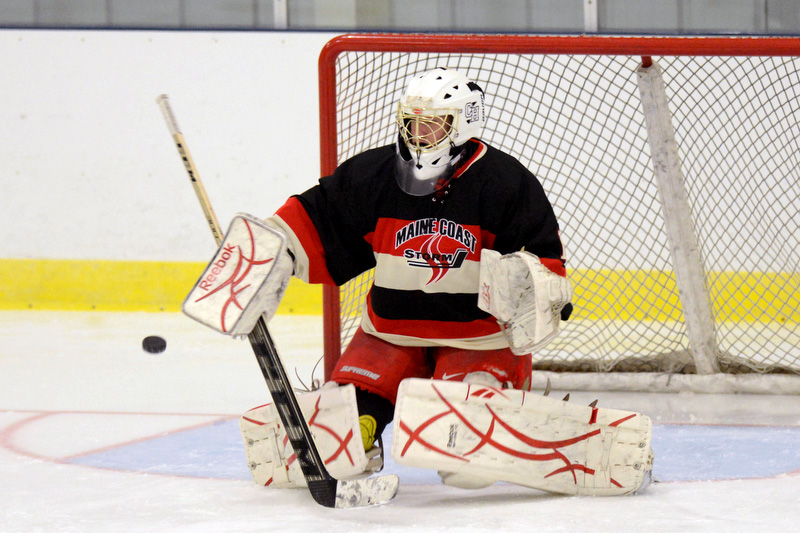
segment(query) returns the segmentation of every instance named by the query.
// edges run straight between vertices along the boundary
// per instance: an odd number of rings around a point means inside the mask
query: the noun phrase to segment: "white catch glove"
[[[483,249],[481,255],[478,307],[496,317],[508,340],[512,352],[517,355],[533,353],[544,347],[558,335],[562,309],[572,300],[572,289],[569,280],[552,272],[542,264],[537,256],[525,251],[502,255],[498,251]]]
[[[235,216],[219,249],[184,302],[182,311],[192,318],[222,333],[233,336],[249,335],[262,313],[268,321],[275,314],[293,272],[293,260],[287,250],[287,238],[284,233],[249,215],[241,214]]]

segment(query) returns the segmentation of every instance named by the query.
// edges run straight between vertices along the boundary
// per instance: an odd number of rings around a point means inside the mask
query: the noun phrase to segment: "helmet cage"
[[[459,110],[452,108],[430,108],[409,105],[399,102],[397,110],[396,119],[401,137],[411,151],[419,153],[426,153],[440,150],[444,144],[448,146],[455,144],[455,134],[458,130],[458,122]]]

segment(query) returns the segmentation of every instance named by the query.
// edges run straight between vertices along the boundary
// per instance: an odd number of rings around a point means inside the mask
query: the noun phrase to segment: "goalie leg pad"
[[[365,452],[362,440],[354,386],[348,385],[339,387],[327,385],[318,390],[298,395],[298,402],[325,465],[331,475],[338,479],[353,479],[379,470],[382,464],[376,464],[375,457],[381,451],[377,448],[370,450],[369,458]],[[252,476],[256,484],[277,487],[305,487],[306,483],[274,403],[248,410],[239,420],[248,464]]]
[[[449,472],[440,470],[438,472],[443,484],[454,487],[466,489],[478,489],[487,487],[495,483],[496,479],[483,477],[467,472]],[[503,389],[503,384],[492,374],[485,372],[469,372],[461,382],[477,385],[483,385],[499,389]]]
[[[489,386],[437,380],[406,379],[402,382],[399,390],[393,429],[392,456],[398,464],[439,470],[469,479],[503,481],[555,493],[575,495],[620,495],[632,493],[644,485],[652,467],[651,443],[652,426],[649,418],[638,413],[579,405],[517,390],[500,389]]]

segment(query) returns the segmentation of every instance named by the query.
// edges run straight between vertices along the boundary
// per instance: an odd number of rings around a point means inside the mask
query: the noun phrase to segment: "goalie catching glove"
[[[485,249],[481,252],[480,273],[480,288],[478,307],[497,318],[514,354],[523,355],[536,352],[545,346],[558,335],[562,311],[570,303],[572,296],[571,284],[567,278],[557,275],[542,264],[537,256],[524,251],[503,255],[496,251]]]
[[[247,335],[252,331],[259,317],[263,314],[268,322],[275,313],[293,272],[293,260],[287,249],[287,238],[282,232],[249,215],[239,214],[234,217],[219,249],[183,303],[183,312],[190,317],[222,333],[233,336]]]

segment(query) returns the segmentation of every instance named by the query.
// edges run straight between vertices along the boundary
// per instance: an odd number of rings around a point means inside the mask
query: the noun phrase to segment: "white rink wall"
[[[317,60],[320,50],[334,33],[246,32],[70,31],[0,30],[2,80],[0,89],[0,224],[6,237],[0,240],[0,259],[107,259],[116,260],[207,261],[214,245],[198,203],[155,100],[160,93],[168,94],[189,148],[223,227],[240,210],[264,217],[273,213],[289,195],[312,186],[319,177]]]

